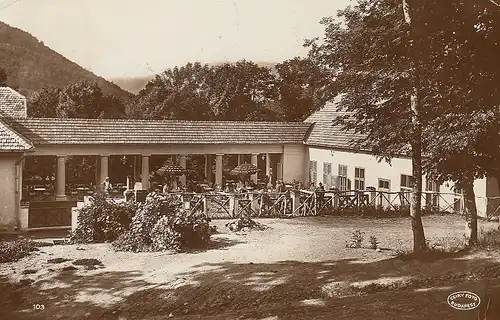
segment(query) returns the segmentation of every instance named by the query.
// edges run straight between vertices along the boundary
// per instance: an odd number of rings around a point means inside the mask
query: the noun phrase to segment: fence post
[[[230,194],[229,205],[229,212],[232,217],[235,218],[236,214],[235,199],[236,197],[233,193],[231,196]]]
[[[207,198],[206,194],[204,195],[203,196],[203,211],[206,217],[208,217],[208,205]]]
[[[258,212],[258,202],[257,204],[255,200],[257,199],[257,198],[255,193],[250,193],[248,194],[250,202],[250,207],[251,211],[256,212]]]
[[[264,204],[264,193],[261,193],[259,194],[260,202],[258,214],[259,218],[262,214],[262,212]]]
[[[283,210],[282,214],[283,216],[286,215],[287,211],[287,204],[288,206],[287,199],[287,195],[285,192],[283,195]]]
[[[313,192],[313,204],[314,216],[317,216],[318,214],[317,208],[318,204],[317,199],[317,193],[315,192]]]
[[[186,196],[182,195],[182,199],[184,204],[184,208],[187,210],[189,210],[191,206],[190,199],[189,197],[184,197]]]
[[[300,198],[299,191],[293,190],[291,191],[290,191],[292,203],[292,214],[295,214],[296,210],[299,208],[300,204]]]

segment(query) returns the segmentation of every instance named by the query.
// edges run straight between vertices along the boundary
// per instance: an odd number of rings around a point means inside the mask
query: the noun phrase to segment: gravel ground
[[[0,306],[9,319],[162,319],[167,318],[190,319],[368,319],[367,312],[371,314],[371,319],[477,319],[474,311],[458,313],[446,304],[446,296],[459,286],[485,295],[488,290],[495,290],[497,275],[500,279],[499,254],[490,252],[476,252],[431,262],[403,261],[394,257],[398,251],[411,250],[412,236],[409,219],[373,219],[326,217],[311,217],[290,219],[263,219],[258,221],[270,227],[269,230],[234,234],[225,229],[226,220],[213,221],[221,233],[215,236],[210,250],[188,253],[134,253],[114,252],[109,244],[56,246],[44,247],[33,255],[15,263],[0,264]],[[442,247],[456,247],[463,244],[464,219],[456,216],[428,216],[423,219],[427,240]],[[418,287],[404,287],[399,291],[384,290],[370,293],[363,289],[375,284],[385,287],[398,286],[413,279],[428,279],[418,283]],[[365,232],[364,248],[352,249],[344,247],[355,228]],[[103,265],[90,266],[73,265],[75,259],[97,258]],[[481,267],[485,270],[499,270],[488,282],[474,270]],[[368,249],[368,238],[373,235],[378,238],[382,252]],[[498,223],[481,222],[480,227],[485,230],[498,227]],[[44,310],[35,310],[34,304],[43,305]],[[23,274],[23,270],[35,270],[35,273]],[[64,257],[69,261],[50,260]]]

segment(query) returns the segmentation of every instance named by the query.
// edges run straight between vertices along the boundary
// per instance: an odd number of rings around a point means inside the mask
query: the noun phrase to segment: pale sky
[[[158,73],[170,67],[196,61],[207,62],[236,61],[242,59],[256,61],[279,62],[308,52],[302,47],[305,38],[322,37],[325,29],[319,22],[322,17],[335,15],[336,11],[347,6],[351,0],[120,0],[0,0],[0,20],[30,33],[54,50],[82,66],[103,77],[139,76]]]

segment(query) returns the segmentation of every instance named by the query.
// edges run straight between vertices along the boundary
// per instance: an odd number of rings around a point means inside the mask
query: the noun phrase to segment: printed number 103
[[[33,304],[33,309],[36,310],[44,310],[44,305],[42,304]]]

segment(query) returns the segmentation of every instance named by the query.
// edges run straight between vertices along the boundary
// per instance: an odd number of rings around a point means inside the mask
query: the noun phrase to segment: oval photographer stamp
[[[480,297],[476,294],[472,292],[466,291],[459,291],[450,294],[447,298],[448,304],[453,308],[459,310],[472,310],[476,308],[480,305],[481,301]]]

